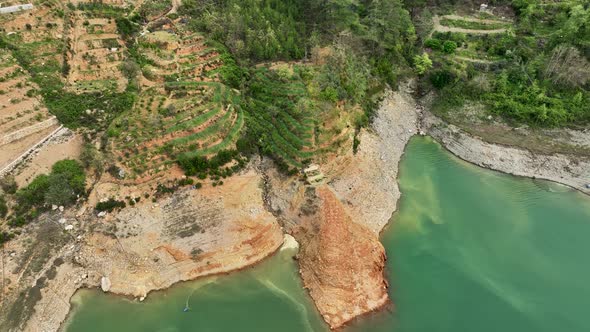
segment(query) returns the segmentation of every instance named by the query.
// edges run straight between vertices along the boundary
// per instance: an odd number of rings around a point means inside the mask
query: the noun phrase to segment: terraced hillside
[[[68,86],[69,90],[77,93],[98,91],[112,89],[120,91],[124,90],[127,84],[127,80],[120,70],[121,63],[125,58],[125,45],[118,34],[115,20],[108,12],[98,11],[82,11],[78,9],[70,14],[72,27],[69,37],[70,47],[68,58],[70,69],[68,77]],[[77,8],[86,8],[82,4]]]
[[[31,79],[28,73],[19,65],[10,52],[0,49],[0,170],[8,164],[58,127],[57,119],[49,114],[47,110],[42,104],[38,96],[38,86]]]
[[[509,31],[512,27],[512,22],[495,16],[486,15],[490,18],[481,18],[466,16],[448,15],[434,17],[434,27],[430,39],[425,40],[425,47],[430,50],[435,60],[443,62],[453,63],[457,66],[473,65],[476,69],[487,71],[500,68],[505,64],[506,52],[513,39]]]
[[[133,109],[115,120],[109,129],[109,134],[113,139],[112,150],[123,167],[130,172],[132,178],[152,177],[171,167],[176,160],[184,158],[203,157],[210,157],[223,150],[233,148],[244,124],[244,115],[240,108],[239,93],[220,82],[219,71],[223,63],[217,50],[207,45],[204,38],[200,35],[187,32],[171,24],[164,25],[158,30],[144,34],[138,41],[138,53],[142,55],[143,90]]]
[[[32,8],[21,6],[18,11],[12,13],[0,14],[0,37],[3,45],[0,49],[0,170],[3,170],[58,127],[57,119],[49,113],[40,96],[40,85],[33,78],[29,69],[33,69],[35,73],[41,74],[53,70],[60,70],[62,58],[61,51],[62,47],[63,29],[61,12],[54,7],[52,1],[35,1]],[[22,5],[18,1],[3,2],[3,8],[15,5]],[[13,50],[7,47],[7,43],[20,46],[18,50]]]
[[[254,73],[249,83],[248,107],[248,126],[253,136],[265,154],[273,156],[281,168],[293,172],[314,161],[319,161],[350,147],[347,143],[351,141],[354,135],[354,127],[363,112],[358,106],[342,104],[335,105],[318,98],[316,77],[320,68],[311,64],[284,64],[268,67],[260,67]]]

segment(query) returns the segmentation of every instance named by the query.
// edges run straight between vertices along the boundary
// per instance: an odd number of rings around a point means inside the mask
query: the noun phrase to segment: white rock
[[[70,225],[65,226],[64,230],[65,229],[67,231],[73,230],[74,228],[74,226],[70,224]]]
[[[105,276],[104,275],[101,279],[101,288],[103,292],[107,292],[110,290],[111,286],[111,282],[109,278]]]
[[[58,222],[61,224],[64,224],[67,220],[64,218],[61,218],[61,220],[60,218]]]
[[[103,211],[98,213],[98,217],[102,217],[101,218],[106,216],[106,211]]]
[[[55,210],[59,207],[57,205],[52,205],[52,210]]]
[[[284,234],[284,241],[280,249],[282,252],[282,250],[293,249],[297,249],[299,248],[299,244],[294,237],[288,234]]]
[[[64,211],[64,207],[63,206],[59,206],[59,211],[62,212]]]

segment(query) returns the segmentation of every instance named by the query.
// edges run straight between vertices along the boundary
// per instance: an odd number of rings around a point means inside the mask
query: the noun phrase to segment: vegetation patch
[[[458,28],[474,30],[494,30],[506,28],[510,27],[510,23],[496,22],[485,22],[465,20],[444,18],[439,22],[444,26],[454,27]]]
[[[11,226],[20,226],[32,220],[37,217],[39,213],[49,209],[52,205],[59,206],[68,206],[73,204],[81,197],[85,196],[85,187],[86,177],[84,169],[80,163],[74,160],[64,160],[56,162],[52,167],[51,173],[37,176],[29,185],[18,190],[15,195],[16,203],[13,209],[13,213],[7,217]]]

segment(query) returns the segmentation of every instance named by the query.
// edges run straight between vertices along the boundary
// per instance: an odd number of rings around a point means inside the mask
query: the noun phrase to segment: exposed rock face
[[[31,317],[20,330],[29,331],[56,331],[69,312],[70,304],[68,300],[79,287],[100,287],[106,292],[143,298],[151,291],[166,288],[179,281],[191,280],[201,276],[232,271],[257,263],[280,248],[284,240],[283,233],[275,217],[263,207],[260,175],[251,170],[227,180],[222,187],[180,191],[156,204],[146,201],[103,218],[95,218],[90,221],[94,230],[86,234],[59,256],[76,264],[67,263],[58,267],[56,276],[40,289],[41,297],[35,306]]]
[[[346,202],[351,216],[354,221],[367,227],[378,234],[389,221],[397,206],[397,202],[401,194],[397,183],[398,165],[407,143],[413,135],[417,134],[418,120],[417,106],[408,85],[395,92],[388,92],[375,116],[371,130],[365,130],[361,131],[359,151],[355,156],[351,153],[338,158],[323,168],[329,178],[331,186],[341,199]]]
[[[380,231],[389,221],[396,208],[400,194],[397,183],[398,164],[409,139],[418,132],[418,116],[417,107],[408,85],[397,92],[388,92],[377,112],[371,130],[363,130],[360,134],[359,152],[355,156],[351,151],[319,166],[326,177],[327,184],[314,190],[313,186],[306,186],[300,181],[280,176],[274,169],[267,167],[269,191],[268,196],[270,208],[279,214],[287,231],[292,233],[300,244],[299,265],[304,283],[324,319],[332,328],[336,328],[360,315],[378,309],[388,302],[387,285],[383,275],[385,251],[378,239]]]
[[[388,302],[387,283],[383,275],[385,260],[385,251],[375,234],[365,227],[352,221],[341,202],[337,198],[332,190],[324,186],[317,189],[319,201],[318,210],[298,236],[303,245],[299,255],[300,263],[300,272],[304,283],[325,321],[333,328],[337,328],[359,315],[378,309]]]

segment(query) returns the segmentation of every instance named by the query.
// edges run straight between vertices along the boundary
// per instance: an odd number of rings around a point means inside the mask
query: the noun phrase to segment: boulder
[[[101,288],[103,292],[107,292],[109,291],[111,287],[111,283],[110,279],[106,276],[103,276],[101,279]]]

